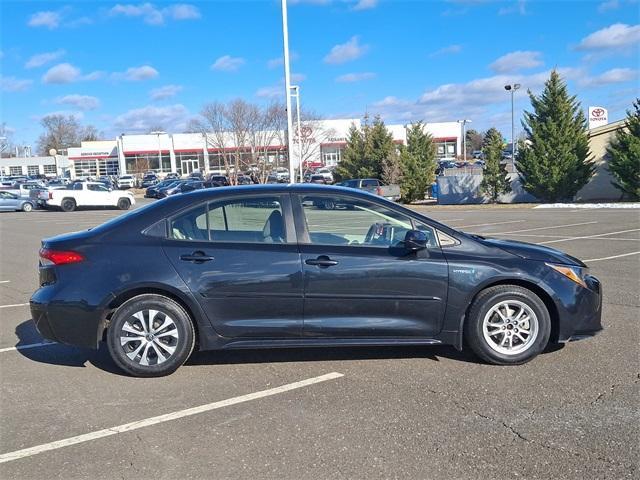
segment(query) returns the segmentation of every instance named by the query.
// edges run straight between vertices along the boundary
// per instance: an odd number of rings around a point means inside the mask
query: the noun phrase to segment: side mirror
[[[414,252],[425,249],[427,245],[428,240],[425,232],[417,230],[411,230],[406,233],[404,242],[405,248],[409,251]]]

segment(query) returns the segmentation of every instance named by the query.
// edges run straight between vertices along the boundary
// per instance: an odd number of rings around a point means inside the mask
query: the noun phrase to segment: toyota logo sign
[[[593,106],[588,108],[589,116],[589,128],[591,129],[600,126],[608,124],[608,114],[607,109],[597,106]]]
[[[600,108],[597,108],[592,111],[592,115],[595,117],[601,117],[606,114],[606,111],[604,109]]]

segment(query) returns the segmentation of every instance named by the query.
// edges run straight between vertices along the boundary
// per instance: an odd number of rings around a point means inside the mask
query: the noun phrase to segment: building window
[[[28,165],[27,168],[27,174],[31,176],[38,175],[39,175],[39,166],[37,165]]]
[[[142,174],[148,171],[153,171],[158,173],[165,172],[171,172],[171,164],[170,155],[168,152],[161,155],[157,153],[131,154],[125,154],[125,160],[126,170],[128,174]]]
[[[49,174],[49,175],[53,174],[54,176],[57,172],[56,171],[56,166],[54,165],[44,165],[43,167],[43,171],[45,175]]]
[[[10,166],[9,169],[9,174],[13,176],[18,175],[22,175],[22,166]]]
[[[322,147],[322,163],[326,166],[334,166],[338,164],[341,160],[341,156],[342,150],[338,147]]]
[[[192,152],[176,152],[176,168],[181,175],[186,175],[191,173],[196,170],[202,172],[204,171],[205,162],[204,161],[204,155],[202,151],[196,151]]]
[[[90,176],[93,177],[97,176],[96,160],[90,159],[83,160],[74,160],[74,168],[76,177],[86,177]]]
[[[443,141],[435,141],[436,149],[436,155],[438,159],[449,158],[456,158],[457,154],[456,147],[456,140],[447,140]]]

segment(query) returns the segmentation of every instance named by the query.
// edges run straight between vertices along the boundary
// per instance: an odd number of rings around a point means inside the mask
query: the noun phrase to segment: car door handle
[[[312,265],[317,266],[322,268],[326,268],[326,267],[338,265],[339,261],[332,260],[327,256],[322,255],[314,259],[308,259],[304,261],[308,265]]]
[[[203,251],[196,251],[191,254],[184,254],[180,256],[180,260],[184,261],[188,261],[198,263],[200,263],[214,260],[214,257],[206,255]]]

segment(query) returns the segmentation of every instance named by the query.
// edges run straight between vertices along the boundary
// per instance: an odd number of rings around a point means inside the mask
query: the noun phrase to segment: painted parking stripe
[[[28,448],[7,453],[0,455],[0,463],[4,463],[77,444],[95,440],[106,437],[139,429],[175,420],[250,401],[283,393],[315,384],[343,377],[343,373],[333,372],[327,374],[287,384],[281,386],[231,398],[224,400],[174,412],[144,419],[113,427],[100,430]]]
[[[0,309],[6,308],[10,308],[27,306],[30,304],[28,303],[19,303],[21,304],[16,304],[0,305]]]
[[[46,341],[48,342],[43,342],[31,344],[21,345],[5,348],[0,349],[0,353],[3,353],[13,351],[17,351],[35,348],[45,346],[53,345],[57,344],[54,342],[50,342]]]
[[[6,284],[11,282],[8,280],[2,280],[1,282],[0,280],[0,284]]]
[[[575,238],[567,235],[559,235],[537,234],[515,233],[510,233],[506,236],[525,237],[550,238],[566,239]],[[639,242],[640,238],[632,238],[604,237],[597,238],[591,238],[587,240],[610,241],[626,241]],[[497,234],[491,233],[490,235],[499,235]]]
[[[610,235],[640,231],[640,229],[636,228],[638,229],[633,229],[604,233],[593,235],[581,236],[571,237],[563,239],[551,240],[549,241],[539,242],[539,244],[548,244],[561,242],[575,240],[603,237]]]
[[[476,224],[455,226],[456,229],[474,227],[486,226],[501,225],[506,224],[521,223],[527,221],[525,220],[516,220],[512,221],[498,222],[492,223]]]
[[[584,262],[593,262],[607,260],[624,257],[640,254],[640,251],[635,251],[637,252],[632,252],[624,254],[616,255],[605,257],[584,260]]]
[[[526,229],[511,231],[492,233],[493,234],[508,234],[524,232],[536,231],[540,230],[553,229],[569,227],[585,225],[594,224],[599,223],[596,221],[589,221],[591,222],[586,222],[570,224],[551,226]]]

